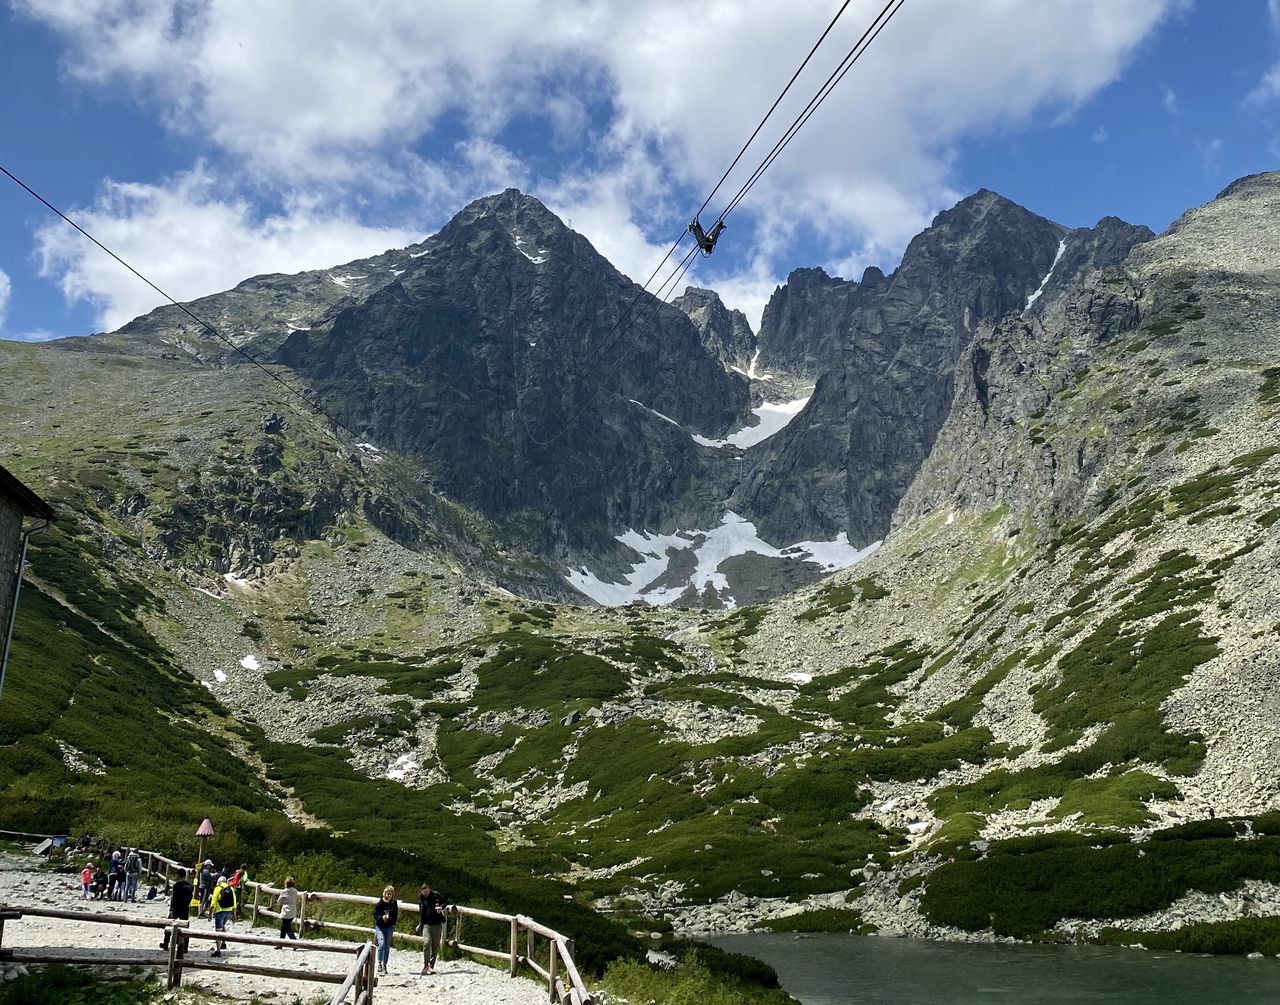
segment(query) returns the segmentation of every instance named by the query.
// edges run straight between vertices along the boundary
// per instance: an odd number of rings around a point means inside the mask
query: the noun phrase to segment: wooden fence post
[[[166,988],[171,990],[178,986],[178,981],[176,969],[178,942],[179,937],[175,925],[166,930],[169,938],[166,979]]]
[[[510,924],[510,977],[516,977],[518,970],[518,946],[519,924],[516,917],[512,917]]]
[[[455,936],[455,942],[459,947],[462,943],[463,923],[463,915],[460,911],[456,913]]]
[[[366,1001],[367,1005],[373,1005],[374,995],[374,990],[376,985],[375,968],[376,955],[373,943],[366,943],[368,949],[365,960],[365,966],[367,993]]]
[[[306,927],[306,909],[308,894],[305,892],[300,892],[298,900],[298,929],[301,937],[305,937]]]
[[[259,915],[260,885],[255,885],[254,890],[254,900],[251,919],[251,928],[257,925]]]
[[[531,927],[526,931],[527,945],[527,959],[531,961],[535,961],[535,934]]]
[[[554,938],[548,941],[550,945],[549,968],[548,966],[549,995],[550,1001],[555,1002],[557,998],[555,987],[558,953],[558,942]]]

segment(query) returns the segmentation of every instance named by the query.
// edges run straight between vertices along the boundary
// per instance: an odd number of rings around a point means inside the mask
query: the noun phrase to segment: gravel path
[[[468,959],[440,961],[436,976],[419,976],[422,958],[417,950],[393,949],[387,977],[380,978],[375,993],[379,1005],[398,1005],[447,1001],[454,1005],[543,1005],[548,997],[544,986],[534,980],[508,977],[506,972]],[[164,970],[165,958],[159,947],[160,930],[35,917],[5,924],[2,944],[19,952],[38,948],[50,954],[89,955],[106,960],[153,954],[158,968]],[[39,859],[0,852],[0,904],[53,907],[96,914],[165,919],[168,910],[165,898],[126,904],[102,901],[80,901],[77,877],[39,872]],[[255,997],[283,1002],[328,1000],[334,985],[201,970],[184,973],[183,989],[200,990],[242,1002]],[[264,947],[231,945],[223,959],[276,967],[287,966],[305,972],[347,973],[353,959],[350,955],[315,952],[290,952]],[[207,956],[209,942],[193,942],[192,956]],[[233,934],[251,934],[246,921],[232,926]],[[212,930],[211,921],[195,921],[193,930]],[[259,927],[252,934],[270,937],[272,931]]]

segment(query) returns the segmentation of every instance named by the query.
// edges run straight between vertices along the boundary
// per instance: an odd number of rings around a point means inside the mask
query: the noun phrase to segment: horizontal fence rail
[[[452,938],[447,926],[444,942],[457,951],[508,962],[510,976],[516,976],[525,966],[547,982],[549,1000],[564,1005],[594,1005],[595,1000],[574,962],[574,941],[528,917],[463,906],[450,906],[447,911]],[[326,904],[346,904],[372,907],[380,897],[320,891],[300,892],[297,922],[302,929],[368,933],[372,925],[360,926],[326,920],[324,914]],[[463,923],[466,918],[505,924],[509,929],[509,943],[502,949],[465,943],[463,937]],[[253,918],[263,917],[278,919],[280,914],[262,904],[262,896],[274,900],[284,890],[267,883],[249,881],[246,886],[254,892]],[[535,951],[538,936],[549,942],[549,966],[539,964]],[[397,900],[399,912],[412,915],[420,913],[417,902]],[[420,945],[424,943],[425,936],[396,931],[394,938]],[[525,953],[519,952],[523,933]]]
[[[564,1005],[595,1005],[595,1000],[575,964],[573,940],[525,916],[463,906],[449,906],[444,943],[462,953],[506,961],[512,977],[526,967],[547,983],[549,1000]],[[357,960],[347,977],[309,973],[300,976],[293,972],[226,962],[193,962],[182,958],[190,939],[213,939],[215,933],[191,931],[181,922],[99,916],[44,908],[12,908],[28,915],[175,929],[183,942],[179,951],[177,938],[170,939],[170,977],[176,965],[178,982],[183,968],[231,971],[336,983],[344,980],[330,1005],[342,1005],[353,992],[352,1005],[372,1005],[375,959],[371,943],[366,942],[363,949],[350,943],[319,943],[222,934],[217,937],[225,941],[357,953]],[[374,906],[379,897],[327,891],[299,891],[297,923],[300,930],[344,932],[368,936],[373,925],[355,925],[324,919],[326,904]],[[152,882],[162,878],[166,895],[183,869],[193,880],[198,870],[155,851],[136,849],[143,860],[143,870]],[[469,944],[462,937],[466,918],[505,925],[510,933],[503,949]],[[253,891],[251,923],[256,925],[260,917],[280,920],[280,913],[267,905],[285,891],[268,883],[247,880],[242,888]],[[407,932],[395,932],[394,938],[421,946],[427,937]],[[535,952],[539,937],[547,941],[547,966],[543,966]],[[399,900],[399,912],[418,915],[418,903]],[[0,906],[0,940],[3,934],[4,910]],[[524,953],[520,952],[522,934]]]
[[[103,966],[133,966],[165,968],[167,989],[180,988],[184,970],[205,970],[340,985],[329,1001],[329,1005],[373,1005],[374,973],[372,943],[357,945],[349,942],[284,940],[204,930],[193,932],[185,921],[153,919],[18,905],[0,905],[0,959],[10,963]],[[65,947],[68,952],[50,952],[54,947],[46,947],[44,952],[17,952],[2,945],[5,922],[20,921],[25,918],[53,918],[94,924],[167,930],[167,959],[156,950],[116,953],[105,956],[85,955],[80,947]],[[187,952],[193,939],[267,947],[285,947],[356,956],[350,970],[340,973],[314,972],[231,960],[221,961],[188,957]]]

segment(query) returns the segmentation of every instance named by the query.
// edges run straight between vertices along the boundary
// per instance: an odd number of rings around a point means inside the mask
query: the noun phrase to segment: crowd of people
[[[138,889],[142,868],[142,859],[137,849],[116,849],[111,852],[109,861],[97,864],[90,860],[81,871],[81,899],[124,901],[136,902],[138,898]],[[154,887],[149,896],[155,896]]]
[[[234,920],[238,922],[249,880],[246,865],[234,870],[228,864],[220,869],[208,858],[190,869],[180,868],[170,890],[168,919],[182,922],[197,918],[212,920],[215,932],[226,933]],[[80,872],[81,898],[137,902],[143,860],[137,849],[113,849],[107,862],[88,861]],[[445,932],[448,904],[443,895],[424,882],[419,891],[417,935],[423,937],[422,975],[433,975]],[[372,911],[378,972],[387,975],[391,945],[400,916],[394,886],[387,885]],[[274,899],[280,917],[279,940],[295,940],[299,937],[294,927],[299,917],[300,895],[294,877],[288,876]],[[221,957],[228,946],[225,941],[215,940],[210,956]],[[165,929],[161,949],[168,949],[172,930]],[[148,900],[157,897],[157,887],[151,886],[146,896]]]

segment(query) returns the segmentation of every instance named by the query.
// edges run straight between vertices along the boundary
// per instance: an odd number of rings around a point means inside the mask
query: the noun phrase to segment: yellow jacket
[[[235,888],[230,886],[226,879],[220,879],[214,889],[212,897],[212,911],[216,913],[236,910],[237,905]],[[223,903],[224,889],[230,896],[230,907]]]

